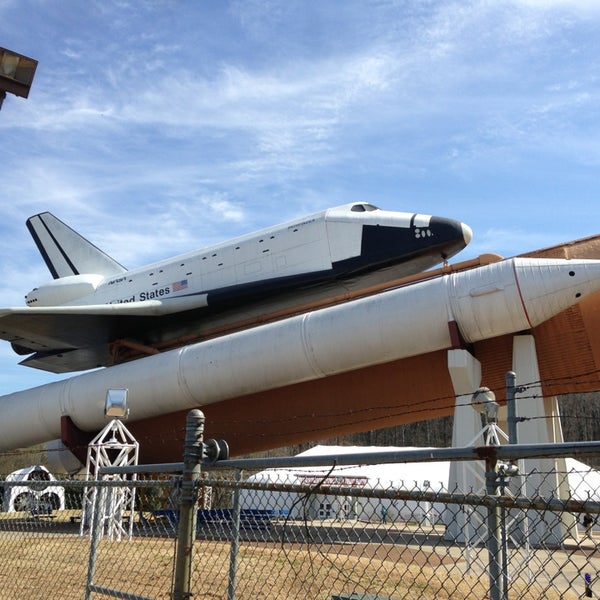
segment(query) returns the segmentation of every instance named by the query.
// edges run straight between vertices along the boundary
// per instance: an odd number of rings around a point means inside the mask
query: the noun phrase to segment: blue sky
[[[493,251],[507,256],[599,233],[600,97],[600,2],[589,0],[463,0],[457,1],[331,0],[157,1],[0,0],[0,45],[40,61],[29,99],[8,96],[0,113],[0,243],[0,306],[22,306],[24,293],[51,278],[23,224],[28,216],[49,209],[126,266],[134,267],[351,200],[369,201],[383,208],[452,217],[470,224],[475,237],[461,258]],[[0,395],[54,380],[55,376],[22,367],[6,342],[0,345]]]

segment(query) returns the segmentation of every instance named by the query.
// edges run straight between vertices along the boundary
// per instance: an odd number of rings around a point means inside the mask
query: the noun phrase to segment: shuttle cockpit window
[[[371,204],[366,203],[362,203],[360,204],[355,204],[351,207],[351,211],[356,212],[361,212],[378,210],[378,207],[375,206]]]

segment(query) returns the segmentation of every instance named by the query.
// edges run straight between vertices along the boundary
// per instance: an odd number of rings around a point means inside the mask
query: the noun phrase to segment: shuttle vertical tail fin
[[[44,212],[29,218],[26,224],[47,266],[55,279],[72,275],[92,273],[108,276],[125,272],[128,270],[49,212]]]

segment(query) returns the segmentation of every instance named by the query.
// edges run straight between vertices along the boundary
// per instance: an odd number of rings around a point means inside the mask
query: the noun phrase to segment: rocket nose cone
[[[537,325],[575,304],[584,298],[600,290],[600,260],[582,259],[533,259],[517,257],[513,259],[514,268],[521,297],[531,325]]]
[[[472,239],[472,232],[471,228],[467,225],[461,222],[461,226],[463,238],[465,245],[468,245]]]

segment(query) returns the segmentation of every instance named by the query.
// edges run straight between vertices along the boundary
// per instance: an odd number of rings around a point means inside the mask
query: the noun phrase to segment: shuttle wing
[[[20,355],[33,355],[23,360],[21,364],[59,373],[93,368],[107,363],[108,342],[120,326],[117,316],[63,312],[54,311],[49,313],[42,309],[9,309],[0,310],[0,337],[12,343],[13,349]],[[84,347],[87,352],[87,359],[82,361],[81,352]],[[96,356],[98,352],[104,354]],[[96,351],[90,352],[93,347]]]
[[[140,333],[155,326],[157,318],[205,306],[206,300],[204,294],[179,298],[118,304],[27,308],[0,308],[0,338],[12,343],[14,351],[22,355],[35,353],[20,363],[53,372],[67,372],[92,368],[108,364],[108,344],[117,339],[131,336],[138,337]]]

